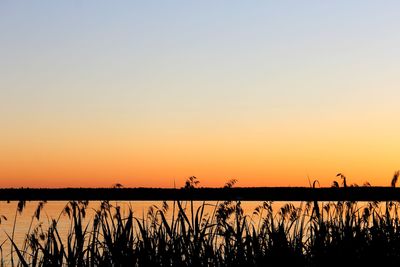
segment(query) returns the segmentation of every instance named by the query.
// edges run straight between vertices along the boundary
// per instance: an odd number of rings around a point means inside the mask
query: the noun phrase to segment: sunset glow
[[[306,186],[317,178],[322,186],[329,186],[339,172],[344,173],[351,183],[362,184],[367,181],[374,185],[389,185],[393,172],[400,168],[399,115],[400,84],[399,67],[400,61],[399,2],[388,1],[384,6],[376,1],[346,1],[301,3],[294,1],[244,3],[224,1],[181,2],[177,1],[152,3],[73,1],[32,3],[5,1],[0,4],[0,172],[0,187],[109,187],[118,182],[127,187],[181,187],[188,176],[198,176],[202,186],[222,186],[230,179],[238,179],[237,186]]]

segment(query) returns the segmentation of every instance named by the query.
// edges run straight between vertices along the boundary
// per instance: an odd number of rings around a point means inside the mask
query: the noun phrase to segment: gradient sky
[[[117,182],[127,186],[169,187],[182,185],[188,176],[197,176],[203,186],[222,186],[228,179],[237,178],[239,186],[308,186],[308,180],[318,179],[322,186],[329,186],[338,172],[344,173],[352,184],[368,181],[373,185],[388,185],[394,171],[400,168],[400,3],[396,1],[232,1],[23,1],[2,0],[0,8],[0,187],[110,186]]]

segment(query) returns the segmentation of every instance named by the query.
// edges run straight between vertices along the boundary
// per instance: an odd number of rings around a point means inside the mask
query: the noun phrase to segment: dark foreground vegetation
[[[161,207],[151,206],[144,217],[138,217],[131,209],[123,210],[117,205],[111,205],[109,201],[104,201],[88,224],[83,222],[87,209],[88,201],[70,201],[63,211],[70,221],[70,229],[67,237],[63,238],[58,229],[58,220],[53,220],[49,229],[44,229],[39,225],[28,232],[25,244],[21,246],[16,245],[10,236],[10,241],[12,245],[11,264],[22,266],[379,266],[398,266],[400,261],[400,223],[399,216],[400,202],[394,201],[360,203],[352,201],[319,202],[315,201],[306,201],[296,206],[290,202],[274,210],[271,201],[264,202],[249,215],[244,214],[240,201],[226,201],[211,205],[204,203],[195,209],[193,201],[175,201],[169,205],[165,201]],[[34,217],[39,220],[40,211],[44,203],[40,202]],[[19,207],[22,211],[24,202],[20,202]],[[194,187],[193,183],[186,188]]]
[[[400,247],[399,202],[376,203],[371,202],[362,207],[353,202],[332,202],[326,203],[306,202],[297,207],[292,204],[286,204],[277,211],[273,211],[271,203],[265,202],[254,210],[254,217],[244,215],[240,202],[231,202],[227,201],[211,207],[212,212],[205,212],[208,206],[204,204],[192,211],[193,203],[174,202],[170,208],[166,203],[161,207],[151,207],[146,217],[138,219],[129,209],[124,216],[120,207],[104,202],[89,224],[83,224],[83,218],[86,212],[87,202],[70,202],[65,209],[65,214],[69,217],[71,225],[67,238],[63,238],[57,227],[57,220],[53,220],[50,229],[35,228],[28,234],[25,245],[19,247],[9,238],[13,246],[12,263],[19,266],[376,266],[384,262],[385,266],[397,266],[400,261]],[[167,218],[167,212],[172,212],[172,219]]]

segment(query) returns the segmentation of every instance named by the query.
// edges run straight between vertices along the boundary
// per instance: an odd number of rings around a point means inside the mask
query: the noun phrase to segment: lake
[[[57,228],[61,235],[65,238],[70,230],[70,221],[68,217],[63,211],[68,202],[64,201],[50,201],[45,204],[41,212],[39,221],[33,216],[38,206],[39,201],[27,201],[22,213],[16,212],[18,201],[5,202],[7,201],[0,201],[0,215],[5,216],[8,220],[2,219],[0,226],[0,244],[3,244],[2,248],[5,253],[10,250],[10,245],[7,234],[11,237],[13,232],[14,225],[15,225],[14,234],[14,239],[17,245],[22,246],[29,229],[30,231],[40,224],[41,224],[44,230],[47,230],[53,218],[58,220]],[[156,206],[160,208],[164,205],[162,201],[110,201],[110,205],[121,206],[121,210],[126,213],[131,207],[135,217],[140,219],[145,218],[150,207]],[[101,201],[90,201],[87,209],[87,213],[85,219],[85,223],[91,223],[93,218],[94,212],[100,208]],[[263,202],[257,201],[243,201],[241,205],[245,214],[251,217],[255,208]],[[214,210],[216,205],[222,202],[210,201],[206,201],[207,205],[205,209],[205,213],[210,215]],[[173,201],[167,201],[169,209],[166,215],[168,220],[172,219],[173,207]],[[188,214],[190,216],[190,206],[188,201],[182,201],[183,206],[187,208]],[[194,201],[194,210],[204,203],[202,201]],[[285,203],[283,202],[276,202],[273,209],[277,209]]]

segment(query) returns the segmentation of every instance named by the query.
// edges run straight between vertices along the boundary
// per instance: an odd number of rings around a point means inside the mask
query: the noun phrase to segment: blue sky
[[[367,140],[361,145],[376,144],[373,152],[390,145],[385,141],[395,139],[381,133],[390,129],[394,132],[399,129],[398,120],[400,41],[398,30],[400,23],[400,4],[396,1],[292,1],[41,1],[30,2],[0,1],[0,118],[3,123],[2,143],[10,150],[19,145],[21,155],[25,152],[34,158],[39,152],[28,145],[39,138],[56,140],[45,144],[50,150],[62,150],[66,136],[77,135],[72,143],[98,132],[108,132],[102,139],[112,142],[121,138],[131,144],[136,142],[126,136],[134,136],[139,139],[152,136],[152,142],[175,145],[173,139],[194,140],[201,134],[210,151],[228,134],[236,131],[231,140],[236,145],[248,132],[261,142],[263,138],[278,138],[278,142],[294,142],[294,146],[317,148],[317,141],[342,127],[349,131],[349,136],[333,137],[325,142],[340,144],[343,137],[351,143],[361,135]],[[17,164],[8,155],[4,152],[3,165]],[[388,167],[384,164],[371,171],[377,173],[385,168],[394,168],[392,161]],[[262,174],[268,176],[270,169],[257,166]],[[292,130],[306,131],[306,134],[290,135]],[[268,150],[268,146],[255,147],[255,151]],[[342,165],[336,162],[330,168],[341,169]],[[354,168],[346,167],[354,175],[360,174]],[[162,179],[155,174],[149,174],[154,180]],[[313,168],[311,161],[306,163],[308,169]],[[125,176],[135,176],[133,172],[126,172]],[[352,157],[363,157],[365,151]],[[326,170],[316,174],[328,175]],[[69,161],[61,158],[59,164]],[[10,170],[0,176],[10,175]]]

